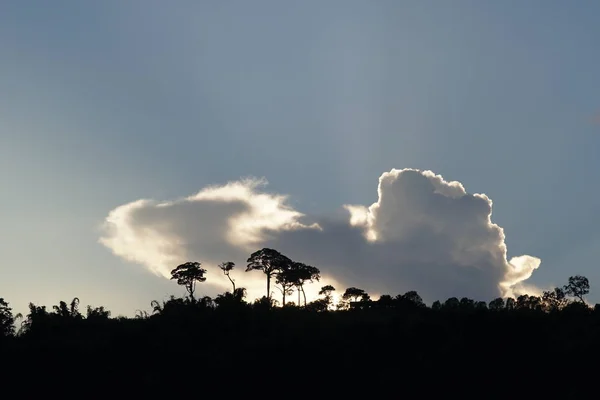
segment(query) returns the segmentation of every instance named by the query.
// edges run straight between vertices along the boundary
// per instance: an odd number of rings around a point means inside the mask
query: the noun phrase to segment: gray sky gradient
[[[565,283],[569,275],[586,274],[592,283],[591,301],[600,301],[594,286],[600,279],[596,264],[600,254],[597,174],[600,127],[592,122],[600,107],[599,4],[593,2],[527,1],[480,2],[476,1],[321,1],[287,2],[258,0],[253,2],[129,1],[79,2],[5,1],[0,4],[0,174],[3,191],[0,200],[0,295],[22,312],[29,301],[50,305],[79,296],[83,304],[104,304],[116,314],[131,314],[138,308],[148,309],[150,300],[182,292],[175,284],[119,259],[98,242],[101,222],[113,208],[143,198],[168,200],[196,193],[203,187],[249,176],[267,177],[270,191],[289,195],[293,208],[311,215],[335,216],[342,204],[370,204],[376,201],[377,179],[383,172],[406,167],[428,169],[464,184],[469,192],[486,193],[494,202],[492,221],[504,228],[510,255],[531,254],[543,260],[529,281],[540,286]]]

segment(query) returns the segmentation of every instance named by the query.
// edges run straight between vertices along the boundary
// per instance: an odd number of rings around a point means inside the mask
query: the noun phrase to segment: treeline
[[[151,311],[138,310],[133,318],[114,317],[103,306],[81,306],[78,297],[50,307],[30,304],[27,315],[14,315],[7,301],[0,299],[0,360],[11,369],[0,376],[4,382],[24,382],[30,399],[37,390],[42,394],[75,390],[78,398],[105,398],[107,389],[109,396],[123,397],[125,387],[136,396],[158,397],[157,390],[168,390],[168,396],[206,394],[232,396],[237,389],[243,395],[255,394],[265,398],[294,397],[303,391],[310,397],[342,397],[343,391],[360,397],[411,398],[469,397],[484,398],[576,398],[596,392],[588,362],[600,355],[600,306],[590,307],[585,300],[590,284],[584,276],[572,276],[565,285],[537,296],[523,296],[486,302],[454,297],[427,306],[416,291],[372,299],[364,289],[352,287],[339,291],[322,281],[319,298],[308,301],[303,290],[306,284],[320,282],[320,271],[315,267],[293,261],[272,249],[262,249],[250,255],[245,270],[265,273],[267,293],[261,298],[249,301],[244,288],[236,284],[236,265],[227,261],[218,266],[231,283],[231,290],[213,297],[198,295],[197,286],[206,280],[206,272],[198,262],[183,263],[172,270],[172,279],[185,288],[188,295],[150,303]],[[272,296],[271,285],[279,291],[278,302]]]
[[[29,313],[24,316],[20,314],[14,316],[8,302],[0,297],[0,337],[18,337],[43,333],[55,334],[65,329],[88,324],[95,327],[102,323],[109,324],[111,319],[116,321],[141,320],[162,316],[175,316],[190,317],[196,313],[199,318],[210,312],[276,312],[276,308],[314,313],[328,312],[332,313],[359,310],[391,310],[417,312],[449,312],[458,313],[489,312],[496,313],[500,312],[529,313],[569,313],[574,312],[600,315],[600,303],[592,308],[585,303],[583,297],[587,292],[587,278],[581,276],[569,277],[569,284],[544,293],[542,297],[526,295],[522,295],[517,298],[496,298],[488,303],[464,297],[460,299],[452,297],[443,302],[435,301],[429,308],[417,292],[411,291],[394,296],[385,294],[374,300],[362,289],[351,287],[346,289],[338,302],[334,304],[332,294],[336,289],[330,285],[323,286],[319,293],[322,297],[299,307],[294,302],[288,302],[282,307],[277,307],[277,301],[265,296],[251,303],[246,301],[245,288],[236,288],[231,292],[220,294],[213,298],[206,296],[196,300],[192,293],[186,298],[171,296],[168,300],[160,302],[153,299],[151,303],[152,312],[137,310],[133,318],[121,317],[111,318],[111,312],[102,306],[94,307],[88,305],[84,312],[79,309],[80,300],[76,298],[69,302],[61,301],[50,310],[45,307],[29,303]]]
[[[307,302],[304,286],[308,283],[320,281],[320,272],[318,268],[291,260],[276,250],[264,248],[250,255],[247,261],[246,271],[262,271],[266,277],[267,294],[251,303],[246,300],[246,288],[237,287],[231,272],[235,269],[235,262],[224,262],[218,266],[232,284],[232,291],[228,291],[213,298],[206,296],[196,299],[196,285],[206,281],[206,271],[199,262],[185,262],[171,271],[172,279],[185,288],[188,294],[186,298],[171,297],[166,301],[151,301],[152,312],[137,310],[134,319],[145,319],[156,316],[189,315],[195,312],[202,314],[213,311],[217,312],[264,311],[273,310],[280,304],[281,308],[302,310],[306,312],[328,312],[354,310],[403,310],[420,311],[481,312],[488,311],[553,313],[566,311],[591,312],[600,313],[600,304],[591,309],[584,300],[590,289],[588,278],[581,276],[571,276],[566,285],[544,292],[542,296],[522,295],[516,298],[496,298],[488,303],[467,298],[451,297],[443,302],[435,301],[429,308],[415,290],[394,296],[386,294],[380,296],[378,300],[373,300],[365,290],[354,287],[346,288],[336,303],[333,294],[336,290],[332,285],[322,286],[319,292],[320,298]],[[0,337],[31,335],[50,329],[50,333],[56,332],[59,327],[73,327],[75,322],[82,324],[86,321],[95,326],[111,319],[111,312],[102,306],[96,307],[88,306],[83,314],[80,309],[78,297],[69,302],[61,301],[50,310],[45,307],[29,303],[29,313],[24,316],[20,314],[13,316],[11,306],[0,297]],[[282,298],[281,303],[272,297],[271,282],[273,278]],[[289,298],[296,290],[298,295],[298,303],[290,302]],[[117,317],[120,322],[128,319],[124,317]]]

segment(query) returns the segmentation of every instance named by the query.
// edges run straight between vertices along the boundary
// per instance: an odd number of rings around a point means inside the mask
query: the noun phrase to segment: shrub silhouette
[[[254,389],[263,395],[267,387],[280,387],[283,393],[304,388],[316,390],[329,383],[339,391],[378,390],[401,391],[405,397],[441,397],[452,393],[503,398],[514,394],[518,384],[518,396],[579,397],[594,392],[586,377],[594,371],[578,368],[600,353],[600,306],[592,308],[584,302],[590,283],[582,277],[573,277],[565,287],[546,291],[542,296],[522,295],[515,299],[496,298],[487,303],[478,299],[450,297],[427,306],[415,290],[396,295],[384,294],[374,301],[363,289],[352,287],[345,289],[338,304],[333,301],[334,286],[324,285],[314,301],[280,304],[268,295],[247,303],[245,288],[237,286],[229,276],[233,289],[212,298],[195,294],[195,283],[204,281],[199,263],[193,263],[188,270],[195,273],[178,278],[188,291],[186,298],[171,297],[150,303],[150,310],[138,310],[135,317],[114,317],[102,306],[87,306],[84,316],[80,311],[79,298],[59,302],[50,309],[31,303],[16,335],[11,306],[0,298],[0,355],[6,363],[27,360],[27,372],[17,368],[2,377],[8,382],[17,382],[27,376],[37,383],[27,386],[28,392],[74,389],[83,397],[94,398],[103,387],[131,388],[138,395],[155,396],[158,389],[168,387],[171,393],[195,393],[199,388],[211,396],[240,389],[247,394]],[[312,266],[300,281],[294,274],[305,267],[278,252],[264,250],[250,257],[251,269],[266,270],[280,282],[288,278],[297,292],[303,294],[303,286],[321,278],[318,269]],[[233,268],[232,264],[223,270],[226,276]],[[171,378],[165,379],[166,370]]]

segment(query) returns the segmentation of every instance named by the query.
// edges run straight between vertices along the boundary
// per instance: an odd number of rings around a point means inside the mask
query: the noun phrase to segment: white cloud
[[[379,180],[378,200],[370,206],[344,205],[349,214],[348,220],[321,219],[316,223],[306,224],[307,216],[289,207],[286,196],[263,192],[266,181],[250,179],[205,188],[194,196],[167,202],[140,200],[118,207],[108,214],[100,242],[124,259],[144,265],[153,272],[169,278],[171,269],[180,263],[189,260],[200,261],[209,267],[208,281],[222,289],[229,283],[214,266],[222,261],[235,261],[241,268],[236,273],[239,285],[248,287],[251,299],[264,294],[264,278],[257,273],[242,273],[246,259],[250,253],[262,247],[274,247],[295,260],[313,264],[321,269],[326,281],[341,289],[350,285],[361,287],[371,292],[396,294],[415,289],[427,300],[466,296],[478,299],[490,299],[499,295],[510,296],[538,290],[524,282],[540,264],[539,258],[523,255],[508,261],[503,229],[491,221],[492,200],[482,194],[469,194],[459,182],[449,182],[430,171],[403,169],[383,173]],[[319,290],[316,284],[309,292]]]
[[[156,274],[170,279],[170,271],[179,264],[189,260],[200,261],[208,268],[207,281],[221,289],[229,287],[229,282],[216,267],[221,261],[235,261],[239,268],[233,273],[248,290],[251,296],[261,297],[264,284],[258,274],[243,274],[246,259],[250,253],[261,247],[271,234],[288,230],[321,229],[317,224],[305,225],[298,221],[304,215],[286,205],[287,197],[260,191],[267,181],[255,179],[245,179],[220,186],[210,186],[191,196],[173,201],[159,202],[151,200],[140,200],[120,206],[110,212],[102,227],[103,232],[100,243],[112,250],[115,255],[144,266]]]

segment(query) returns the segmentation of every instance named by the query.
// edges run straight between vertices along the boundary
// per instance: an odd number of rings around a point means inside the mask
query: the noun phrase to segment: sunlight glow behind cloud
[[[436,243],[451,242],[450,251],[440,255],[453,263],[465,268],[479,268],[486,265],[488,269],[497,269],[501,272],[498,286],[503,296],[513,296],[527,291],[522,282],[530,277],[534,270],[538,268],[541,262],[539,258],[525,255],[513,258],[508,262],[503,228],[491,222],[492,201],[485,194],[468,194],[461,183],[456,181],[448,182],[441,176],[429,171],[420,171],[413,169],[393,170],[380,176],[378,191],[379,201],[369,207],[350,205],[345,206],[350,213],[350,225],[362,228],[366,239],[372,242],[411,243],[417,235],[431,235],[431,249],[436,248]],[[436,262],[445,263],[442,258]]]
[[[153,272],[169,279],[171,269],[185,261],[199,261],[209,268],[207,283],[226,289],[229,285],[215,265],[223,261],[234,261],[238,266],[236,284],[248,288],[250,300],[264,295],[264,277],[257,273],[244,274],[246,259],[250,253],[262,247],[275,247],[293,259],[320,267],[323,277],[322,284],[333,284],[339,291],[349,286],[363,287],[370,292],[396,294],[409,290],[417,290],[426,300],[443,299],[452,296],[468,296],[481,299],[537,292],[537,288],[524,283],[540,265],[541,259],[525,255],[508,260],[503,229],[491,221],[492,201],[485,194],[468,194],[461,183],[454,181],[449,182],[432,172],[412,169],[394,170],[381,174],[378,189],[378,200],[370,206],[344,205],[349,214],[348,220],[323,219],[311,224],[304,222],[308,217],[287,204],[287,196],[264,192],[265,180],[246,179],[219,186],[208,186],[193,196],[166,202],[140,200],[120,206],[111,211],[105,221],[100,242],[118,256],[146,267]],[[321,284],[307,286],[307,296],[314,298]]]

